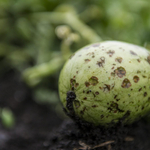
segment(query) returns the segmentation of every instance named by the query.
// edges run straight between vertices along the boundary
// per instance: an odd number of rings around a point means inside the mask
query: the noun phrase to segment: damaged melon
[[[59,82],[59,92],[60,98],[64,108],[70,116],[76,116],[82,120],[86,121],[95,125],[103,125],[105,126],[117,123],[120,119],[126,117],[124,120],[124,124],[129,124],[150,112],[150,52],[144,48],[135,45],[122,42],[114,41],[106,41],[104,42],[92,44],[82,48],[73,54],[66,63],[63,68],[60,75]]]

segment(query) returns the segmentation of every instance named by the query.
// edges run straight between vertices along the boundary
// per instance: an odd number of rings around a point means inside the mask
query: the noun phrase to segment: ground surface
[[[63,121],[56,115],[56,113],[49,109],[49,107],[45,105],[40,105],[34,102],[30,90],[22,83],[18,74],[11,71],[0,78],[0,107],[7,107],[11,108],[16,117],[16,122],[15,126],[11,129],[5,129],[0,123],[0,150],[63,150],[77,150],[81,149],[110,150],[150,150],[150,125],[144,119],[130,126],[123,127],[120,125],[114,128],[108,129],[100,128],[94,128],[87,126],[81,127],[81,124],[77,125],[73,122],[69,120]]]

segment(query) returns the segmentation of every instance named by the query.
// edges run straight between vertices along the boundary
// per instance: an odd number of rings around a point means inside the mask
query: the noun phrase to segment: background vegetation
[[[150,9],[149,0],[120,0],[122,1],[114,0],[113,1],[107,0],[104,1],[100,0],[50,0],[0,0],[0,76],[12,69],[20,73],[24,82],[32,89],[35,100],[39,103],[48,103],[53,109],[60,110],[58,91],[57,86],[59,73],[64,63],[71,54],[80,48],[88,44],[105,40],[116,40],[123,41],[143,46],[150,50]],[[5,116],[4,123],[11,122],[12,115],[10,110],[4,109],[0,109],[1,113],[1,116]]]

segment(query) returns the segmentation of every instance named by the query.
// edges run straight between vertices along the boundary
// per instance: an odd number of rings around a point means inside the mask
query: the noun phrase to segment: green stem
[[[34,17],[38,19],[39,18],[44,18],[46,20],[50,20],[51,23],[58,24],[66,24],[70,26],[76,31],[80,33],[83,38],[89,41],[89,43],[98,42],[102,41],[101,37],[92,29],[81,21],[78,17],[71,13],[67,12],[63,13],[57,12],[45,12],[41,13],[36,13],[32,15]]]
[[[102,39],[95,33],[93,29],[86,25],[73,14],[68,12],[63,13],[57,12],[44,12],[42,13],[35,13],[31,16],[35,18],[33,19],[39,20],[39,18],[46,19],[44,20],[48,20],[52,23],[57,24],[66,24],[70,26],[81,35],[84,39],[88,40],[89,43],[102,41]],[[63,56],[59,56],[55,58],[54,58],[47,63],[43,63],[40,65],[30,68],[29,68],[23,72],[23,77],[28,85],[33,86],[34,86],[39,83],[42,79],[44,77],[50,75],[60,69],[62,65],[70,53],[69,47],[66,44],[64,40],[61,45],[62,53]]]
[[[68,56],[71,56],[72,52],[71,54],[70,46],[67,42],[66,40],[63,40],[61,44],[61,50],[63,59],[66,60],[70,57]]]
[[[47,76],[55,72],[60,69],[63,63],[64,63],[64,59],[61,57],[58,57],[54,58],[47,63],[43,63],[37,66],[30,68],[26,69],[23,73],[23,77],[27,84],[31,86],[35,86],[37,84],[41,81],[43,77]]]

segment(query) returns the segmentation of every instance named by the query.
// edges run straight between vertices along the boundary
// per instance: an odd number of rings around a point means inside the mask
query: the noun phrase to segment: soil
[[[98,150],[150,150],[150,124],[144,119],[141,120],[131,125],[123,126],[121,122],[114,127],[110,128],[96,127],[96,128],[86,123],[81,122],[81,121],[63,120],[51,109],[46,105],[37,104],[32,97],[31,90],[21,81],[19,73],[14,71],[10,71],[4,75],[0,77],[0,107],[7,107],[11,109],[14,113],[16,122],[14,127],[10,129],[6,129],[1,123],[0,126],[0,150],[84,150],[91,150],[89,149]]]

